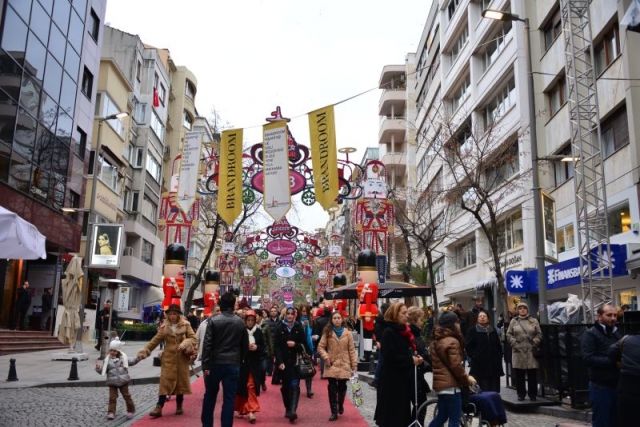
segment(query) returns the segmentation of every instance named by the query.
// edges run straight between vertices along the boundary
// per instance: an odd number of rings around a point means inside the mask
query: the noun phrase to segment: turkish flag
[[[159,107],[159,97],[158,92],[156,88],[154,88],[153,93],[153,106],[155,107]]]

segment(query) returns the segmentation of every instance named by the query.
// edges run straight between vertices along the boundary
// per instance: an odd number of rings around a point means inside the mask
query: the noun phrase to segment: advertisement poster
[[[123,225],[119,224],[94,224],[92,231],[91,243],[93,248],[89,265],[90,267],[109,268],[119,268],[120,264],[120,255],[123,249]]]

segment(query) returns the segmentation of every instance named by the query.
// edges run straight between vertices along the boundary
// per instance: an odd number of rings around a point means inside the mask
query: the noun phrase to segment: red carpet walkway
[[[184,414],[179,416],[174,414],[175,410],[175,397],[165,403],[162,418],[153,419],[147,415],[132,425],[136,427],[189,426],[197,426],[201,425],[200,419],[202,400],[204,393],[204,380],[201,378],[191,384],[193,394],[185,396],[184,403]],[[300,400],[297,413],[298,419],[295,424],[306,427],[325,426],[328,422],[330,414],[327,392],[327,381],[321,380],[318,375],[313,381],[313,390],[315,394],[311,399],[306,397],[306,390],[303,382],[302,384]],[[268,390],[259,396],[261,411],[256,413],[257,423],[250,424],[247,417],[241,418],[234,417],[234,426],[281,426],[292,425],[284,416],[284,412],[279,386],[268,384]],[[345,413],[336,421],[329,424],[332,426],[365,427],[369,425],[347,397],[344,405]],[[214,421],[214,426],[220,427],[220,412],[222,404],[222,388],[217,399]]]

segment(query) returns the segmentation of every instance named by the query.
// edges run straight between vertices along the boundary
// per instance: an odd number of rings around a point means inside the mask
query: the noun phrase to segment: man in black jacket
[[[18,314],[18,326],[17,324],[19,330],[24,330],[28,329],[26,323],[27,313],[31,305],[31,294],[29,290],[29,285],[28,281],[25,281],[22,287],[18,289],[17,296],[16,306]]]
[[[201,415],[201,420],[203,427],[212,427],[216,400],[222,381],[223,393],[223,402],[221,414],[221,427],[229,427],[233,426],[234,404],[241,364],[247,355],[249,344],[249,338],[246,326],[242,320],[233,313],[235,302],[235,295],[228,291],[220,299],[221,314],[210,319],[208,323],[203,345],[202,358],[202,367],[205,383],[205,391]]]
[[[597,320],[594,326],[584,333],[581,338],[581,348],[584,361],[588,367],[589,375],[589,389],[592,408],[592,427],[617,427],[617,393],[616,388],[618,384],[619,372],[615,362],[608,357],[609,348],[622,337],[616,328],[617,314],[616,308],[608,304],[597,308]]]

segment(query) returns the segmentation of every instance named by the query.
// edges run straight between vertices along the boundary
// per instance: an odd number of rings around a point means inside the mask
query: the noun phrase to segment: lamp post
[[[538,155],[534,91],[534,84],[531,55],[530,31],[529,18],[521,18],[517,15],[502,11],[489,9],[482,11],[482,17],[490,19],[504,21],[519,21],[524,23],[524,31],[526,55],[526,61],[528,77],[528,91],[530,138],[530,146],[532,161],[532,174],[533,208],[536,244],[536,262],[539,298],[538,305],[538,310],[540,314],[540,323],[544,324],[548,323],[545,259],[543,225],[542,201],[541,189],[539,179],[538,164],[539,160]]]
[[[88,221],[85,245],[85,253],[83,273],[83,287],[79,310],[80,322],[80,327],[77,334],[75,349],[76,353],[83,353],[82,342],[83,326],[85,318],[85,310],[84,312],[86,291],[88,287],[89,261],[93,244],[92,239],[92,228],[93,224],[91,220],[95,210],[95,206],[97,183],[97,173],[100,149],[101,149],[101,133],[102,123],[107,120],[111,120],[128,116],[129,112],[122,112],[104,117],[98,119],[98,129],[96,147],[92,167],[93,174],[92,183],[92,191],[90,201],[90,205],[88,210],[68,208],[63,208],[63,211],[81,211],[88,212]]]

